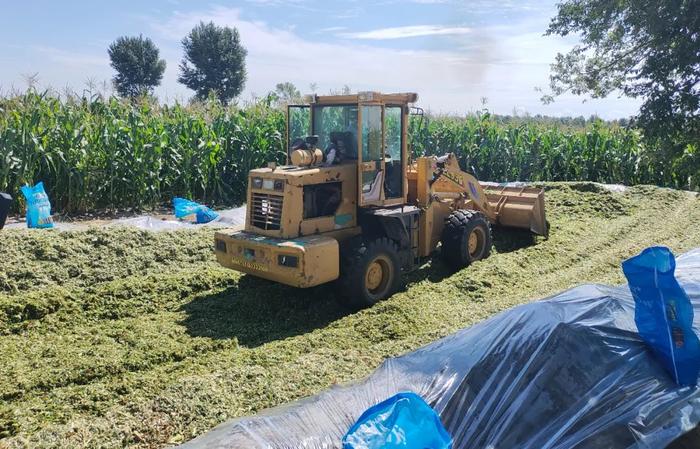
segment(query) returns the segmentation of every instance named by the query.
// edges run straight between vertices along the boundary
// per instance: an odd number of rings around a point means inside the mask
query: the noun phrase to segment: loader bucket
[[[533,233],[547,237],[549,229],[545,216],[544,197],[544,189],[522,186],[507,186],[490,183],[480,183],[486,194],[491,209],[495,212],[497,224],[504,226],[528,229]]]

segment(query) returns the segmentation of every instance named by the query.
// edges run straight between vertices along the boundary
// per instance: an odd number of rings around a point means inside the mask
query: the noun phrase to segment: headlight
[[[263,184],[263,182],[262,178],[256,177],[252,179],[252,187],[258,189],[262,188]]]
[[[275,180],[274,185],[274,190],[279,191],[283,191],[284,189],[284,181],[280,180]]]
[[[297,256],[285,255],[278,255],[278,265],[279,265],[292,268],[296,268],[298,265],[298,258]]]

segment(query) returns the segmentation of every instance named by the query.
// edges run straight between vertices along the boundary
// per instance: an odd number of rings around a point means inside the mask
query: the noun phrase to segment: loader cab
[[[408,162],[407,139],[408,104],[417,101],[417,93],[383,94],[372,92],[362,92],[355,95],[309,96],[307,105],[289,105],[287,117],[287,140],[289,160],[293,143],[308,135],[318,136],[318,146],[326,158],[332,149],[336,151],[336,163],[357,165],[357,204],[361,207],[378,207],[405,204],[407,195],[407,181],[405,177]]]

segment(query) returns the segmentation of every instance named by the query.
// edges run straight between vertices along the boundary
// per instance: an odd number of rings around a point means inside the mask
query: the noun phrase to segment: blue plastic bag
[[[175,211],[175,216],[178,218],[183,218],[194,213],[196,216],[196,223],[201,224],[210,222],[219,217],[219,215],[208,207],[186,199],[177,197],[173,199],[173,204]]]
[[[693,318],[693,308],[686,293],[675,278],[675,259],[671,251],[665,247],[649,247],[638,255],[623,262],[622,267],[635,301],[635,321],[640,335],[673,378],[678,385],[685,386],[695,386],[700,372],[700,341],[692,328]]]
[[[367,409],[345,435],[343,441],[343,449],[452,449],[452,438],[445,429],[437,413],[419,396],[412,392],[401,392],[382,402]]]
[[[40,182],[33,186],[26,185],[20,188],[26,200],[27,205],[26,209],[26,220],[28,228],[52,228],[54,225],[51,213],[51,205],[47,194],[44,189],[43,182]]]

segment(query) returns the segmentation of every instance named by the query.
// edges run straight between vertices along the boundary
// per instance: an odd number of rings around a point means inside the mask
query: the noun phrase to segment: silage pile
[[[336,302],[332,286],[297,290],[219,268],[212,255],[212,228],[155,233],[127,227],[95,228],[65,232],[14,230],[0,231],[0,352],[0,446],[15,447],[133,446],[157,447],[184,441],[222,421],[295,399],[368,374],[386,357],[400,354],[520,303],[546,296],[582,282],[622,283],[619,261],[650,245],[663,243],[679,253],[700,245],[700,199],[696,194],[649,187],[634,187],[622,192],[612,192],[590,183],[546,185],[547,214],[552,227],[550,240],[532,240],[528,234],[496,231],[493,256],[453,275],[437,258],[409,276],[406,290],[370,309],[351,314]]]

